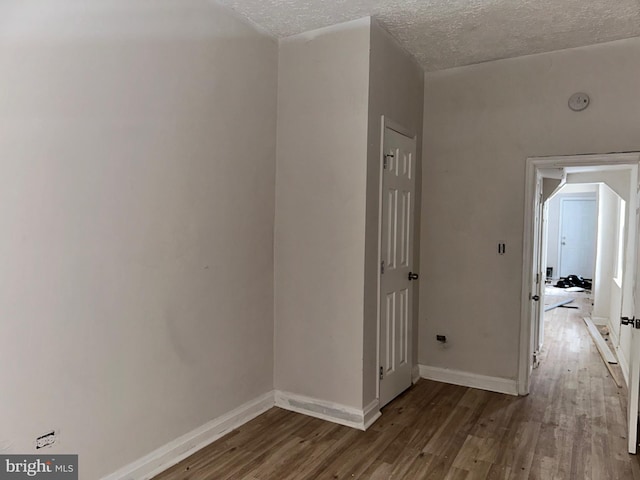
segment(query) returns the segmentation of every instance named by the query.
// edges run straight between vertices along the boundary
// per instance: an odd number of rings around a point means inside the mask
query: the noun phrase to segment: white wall
[[[98,2],[31,0],[5,0],[0,6],[0,219],[2,223],[0,284],[2,392],[0,399],[0,445],[11,453],[33,453],[35,438],[53,428],[59,429],[59,445],[46,453],[79,453],[81,479],[94,480],[273,388],[273,241],[277,44],[205,0],[105,0]]]
[[[365,267],[364,348],[364,366],[363,405],[367,405],[376,398],[378,368],[377,359],[378,340],[377,335],[378,280],[379,261],[378,252],[379,200],[381,147],[381,116],[383,115],[417,135],[417,162],[416,166],[417,182],[416,189],[417,195],[415,216],[414,271],[419,268],[420,199],[422,131],[424,80],[423,71],[417,64],[377,22],[373,19],[371,29],[370,74],[368,126],[366,238]],[[413,354],[413,363],[417,366],[418,312],[418,288],[414,285]]]
[[[279,62],[277,160],[275,240],[275,385],[277,389],[356,408],[362,408],[364,274],[367,167],[367,124],[368,120],[370,23],[368,18],[287,38],[280,42]]]
[[[640,63],[628,60],[640,56],[640,39],[631,39],[611,43],[495,62],[427,74],[425,78],[425,108],[421,255],[420,342],[419,360],[422,364],[511,379],[517,378],[522,270],[525,159],[530,156],[617,152],[640,150],[640,98],[637,94],[637,80],[640,76]],[[566,100],[576,91],[587,91],[593,99],[590,107],[579,114],[568,109]],[[447,348],[441,348],[434,339],[437,333],[446,334],[450,340]],[[507,241],[507,254],[501,257],[495,253],[498,240]]]
[[[628,224],[627,226],[629,212],[628,203],[615,194],[615,208],[608,213],[615,218],[613,245],[612,244],[613,256],[609,284],[608,311],[606,317],[609,330],[611,334],[612,344],[616,347],[620,346],[621,325],[620,320],[622,309],[623,284],[624,272],[629,265],[624,265],[625,251],[625,239],[628,238]],[[628,361],[630,356],[630,352],[626,350],[622,350],[618,348],[618,356],[621,361],[621,366],[626,380],[628,381]],[[623,272],[622,276],[616,276],[617,265],[619,255],[621,256]],[[627,218],[622,225],[620,217],[622,208],[627,214]],[[624,340],[630,340],[626,335]],[[625,342],[625,347],[628,347],[628,342]],[[635,212],[630,213],[635,216]],[[626,186],[630,186],[628,182]],[[622,234],[622,238],[618,237]]]
[[[598,203],[598,229],[596,247],[596,258],[593,297],[593,305],[592,318],[595,323],[602,324],[607,324],[611,308],[611,287],[615,272],[616,251],[619,219],[618,208],[618,201],[620,197],[610,188],[604,184],[599,184]]]
[[[604,183],[614,192],[626,201],[630,198],[630,177],[632,169],[629,167],[618,166],[618,168],[606,170],[583,172],[568,173],[566,177],[567,184],[565,188],[581,188],[580,185],[583,184]]]
[[[419,66],[375,20],[363,19],[283,39],[280,43],[276,223],[276,317],[275,384],[277,389],[361,409],[377,398],[378,226],[381,116],[384,115],[422,136],[423,73]]]

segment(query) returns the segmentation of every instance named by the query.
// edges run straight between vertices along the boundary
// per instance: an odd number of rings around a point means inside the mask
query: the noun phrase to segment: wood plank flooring
[[[155,480],[221,480],[368,479],[495,480],[499,479],[574,480],[640,480],[640,466],[637,457],[626,454],[626,391],[615,387],[582,321],[589,307],[588,297],[583,295],[574,302],[580,309],[557,308],[546,313],[546,339],[539,368],[534,371],[531,394],[526,397],[516,397],[422,380],[386,407],[381,418],[365,433],[276,408],[270,410],[158,476]]]

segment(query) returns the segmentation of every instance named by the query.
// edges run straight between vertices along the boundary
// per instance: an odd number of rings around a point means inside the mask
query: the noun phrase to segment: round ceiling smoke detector
[[[589,95],[585,93],[580,92],[574,94],[569,98],[568,105],[571,110],[576,111],[581,111],[586,109],[590,103],[590,99]]]

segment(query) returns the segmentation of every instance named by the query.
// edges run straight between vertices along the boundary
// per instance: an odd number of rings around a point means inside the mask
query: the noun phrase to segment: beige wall
[[[630,200],[630,185],[631,167],[622,169],[603,171],[568,173],[566,177],[566,188],[572,185],[579,184],[600,183],[604,183],[617,194],[627,202]]]
[[[0,449],[17,453],[32,452],[35,438],[53,428],[59,429],[59,445],[46,453],[79,453],[82,479],[98,478],[273,388],[273,241],[277,44],[205,0],[101,1],[8,1],[0,4],[0,165],[0,217],[3,233],[0,237],[0,309],[1,313],[0,364],[4,366],[0,404]]]
[[[367,199],[365,271],[364,342],[364,366],[363,405],[367,405],[376,398],[377,378],[377,356],[378,342],[377,333],[378,277],[379,262],[378,249],[379,200],[381,148],[381,116],[383,115],[417,135],[417,159],[421,158],[420,153],[422,145],[422,115],[424,84],[423,72],[410,55],[406,53],[386,31],[373,20],[371,34],[369,101],[367,168]],[[414,262],[416,271],[419,264],[420,201],[418,196],[416,200],[416,239],[414,243]],[[416,287],[414,298],[415,302],[413,329],[413,362],[417,365],[418,311],[417,304],[418,292]],[[421,177],[420,172],[421,164],[418,160],[416,190],[419,196]]]
[[[629,61],[640,54],[640,38],[606,44],[495,62],[427,74],[425,81],[425,105],[421,257],[420,340],[419,360],[421,364],[513,379],[517,376],[521,291],[525,161],[528,156],[560,155],[640,150],[640,98],[637,94],[637,80],[640,76],[640,63]],[[586,91],[592,96],[592,105],[585,112],[575,113],[567,108],[567,98],[576,91]],[[507,255],[499,257],[495,252],[498,240],[507,241]],[[446,334],[450,342],[444,349],[434,339],[437,333]]]
[[[362,407],[363,312],[368,89],[369,73],[370,20],[367,18],[281,40],[279,53],[277,163],[275,240],[275,389],[358,408]]]

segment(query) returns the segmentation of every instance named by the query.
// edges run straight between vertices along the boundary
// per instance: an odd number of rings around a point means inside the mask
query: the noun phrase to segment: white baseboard
[[[379,406],[379,401],[376,399],[364,408],[364,414],[363,412],[364,421],[363,430],[367,430],[378,418],[380,418],[381,414]]]
[[[512,395],[518,395],[517,383],[516,380],[481,375],[473,373],[423,365],[419,365],[420,376],[426,379],[474,388]]]
[[[378,400],[374,400],[362,410],[312,398],[280,391],[271,391],[176,439],[111,474],[105,476],[100,480],[148,480],[171,467],[220,438],[229,432],[243,425],[274,406],[365,431],[381,416]]]
[[[327,401],[283,391],[275,391],[275,405],[284,409],[361,430],[365,430],[379,418],[380,414],[377,400],[368,405],[363,409],[359,409]]]
[[[582,317],[596,347],[605,361],[610,364],[617,364],[618,360],[609,347],[610,343],[605,340],[591,318],[589,317]]]
[[[169,468],[233,430],[241,426],[274,406],[274,392],[272,391],[246,403],[222,416],[217,418],[174,440],[134,462],[101,479],[103,480],[146,480],[152,478],[163,471]]]

